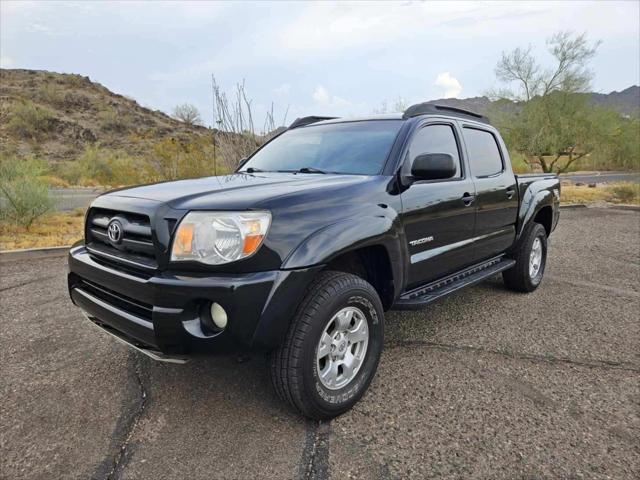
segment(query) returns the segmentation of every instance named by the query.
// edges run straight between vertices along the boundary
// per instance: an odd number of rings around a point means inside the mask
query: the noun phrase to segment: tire
[[[546,264],[547,252],[547,237],[545,228],[540,224],[536,223],[532,223],[511,257],[516,260],[515,266],[510,269],[503,272],[503,279],[506,286],[512,290],[522,292],[533,292],[540,284],[543,277]],[[537,269],[530,270],[530,261],[532,258],[532,251],[536,242],[539,242],[539,247],[541,250]]]
[[[374,288],[362,278],[342,272],[325,271],[320,274],[309,287],[295,314],[283,344],[271,353],[270,364],[272,382],[279,397],[308,418],[319,420],[330,419],[347,411],[359,400],[367,389],[376,372],[384,341],[384,316],[381,302]],[[328,348],[331,353],[327,354],[327,341],[330,337],[334,349]],[[357,331],[353,332],[338,328],[347,325]],[[357,368],[346,367],[355,364],[356,360],[360,362]],[[332,325],[336,332],[324,337],[327,332],[332,333]],[[364,335],[365,325],[367,332],[365,345]],[[334,355],[342,357],[333,362]],[[351,378],[346,384],[339,383]],[[334,366],[342,361],[341,366]]]

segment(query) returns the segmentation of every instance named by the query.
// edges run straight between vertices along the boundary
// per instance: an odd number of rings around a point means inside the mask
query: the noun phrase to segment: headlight
[[[216,265],[232,262],[249,256],[256,252],[262,243],[271,222],[271,214],[267,212],[201,212],[197,211],[188,213],[182,220],[177,230],[174,238],[171,256],[171,261],[196,261],[207,264]]]

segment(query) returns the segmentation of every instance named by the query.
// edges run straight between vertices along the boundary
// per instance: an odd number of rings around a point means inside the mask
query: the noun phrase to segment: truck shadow
[[[211,478],[211,472],[218,472],[217,478],[272,478],[287,477],[297,470],[305,448],[309,423],[277,398],[270,381],[264,355],[257,354],[239,359],[236,354],[196,354],[186,365],[159,363],[136,352],[132,353],[145,401],[144,409],[132,439],[131,463],[157,478],[206,478]],[[154,470],[153,465],[162,465],[167,471]],[[238,467],[243,472],[238,477]]]
[[[245,407],[243,414],[254,408],[266,412],[262,415],[277,415],[288,416],[296,415],[280,402],[270,382],[267,359],[263,353],[238,353],[234,352],[212,353],[197,352],[190,356],[189,362],[182,365],[159,363],[141,356],[141,371],[143,382],[151,399],[163,399],[168,391],[172,391],[171,401],[187,401],[195,408],[203,407],[210,411],[214,404],[216,410],[237,409],[240,403]]]

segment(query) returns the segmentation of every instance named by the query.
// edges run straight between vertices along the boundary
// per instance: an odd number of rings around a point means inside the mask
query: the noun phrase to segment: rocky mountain
[[[590,93],[590,101],[595,105],[615,110],[624,115],[638,115],[640,108],[640,86],[635,85],[619,92],[615,91],[608,94],[594,93]]]
[[[170,117],[163,112],[142,107],[134,100],[112,92],[105,87],[84,76],[32,70],[0,69],[0,154],[37,155],[51,162],[75,159],[89,144],[96,144],[106,148],[123,150],[133,155],[147,152],[152,144],[167,137],[187,139],[208,134],[205,127],[190,126]]]

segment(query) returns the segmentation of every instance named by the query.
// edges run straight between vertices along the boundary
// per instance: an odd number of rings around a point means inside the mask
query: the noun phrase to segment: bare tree
[[[404,99],[402,97],[398,96],[390,106],[386,99],[381,103],[380,107],[374,109],[373,112],[375,114],[380,114],[400,112],[401,113],[405,111],[409,106],[408,102]]]
[[[229,95],[221,89],[214,76],[212,76],[213,113],[212,111],[213,123],[214,147],[222,163],[223,169],[228,171],[235,169],[241,159],[250,154],[279,130],[275,121],[274,106],[273,101],[264,116],[261,130],[256,129],[252,104],[252,100],[248,97],[244,80],[236,85],[233,93]],[[283,125],[287,118],[288,107],[283,119]]]
[[[191,126],[196,125],[200,125],[202,122],[200,114],[197,108],[193,105],[188,103],[184,103],[175,107],[173,112],[173,116],[184,123]]]

